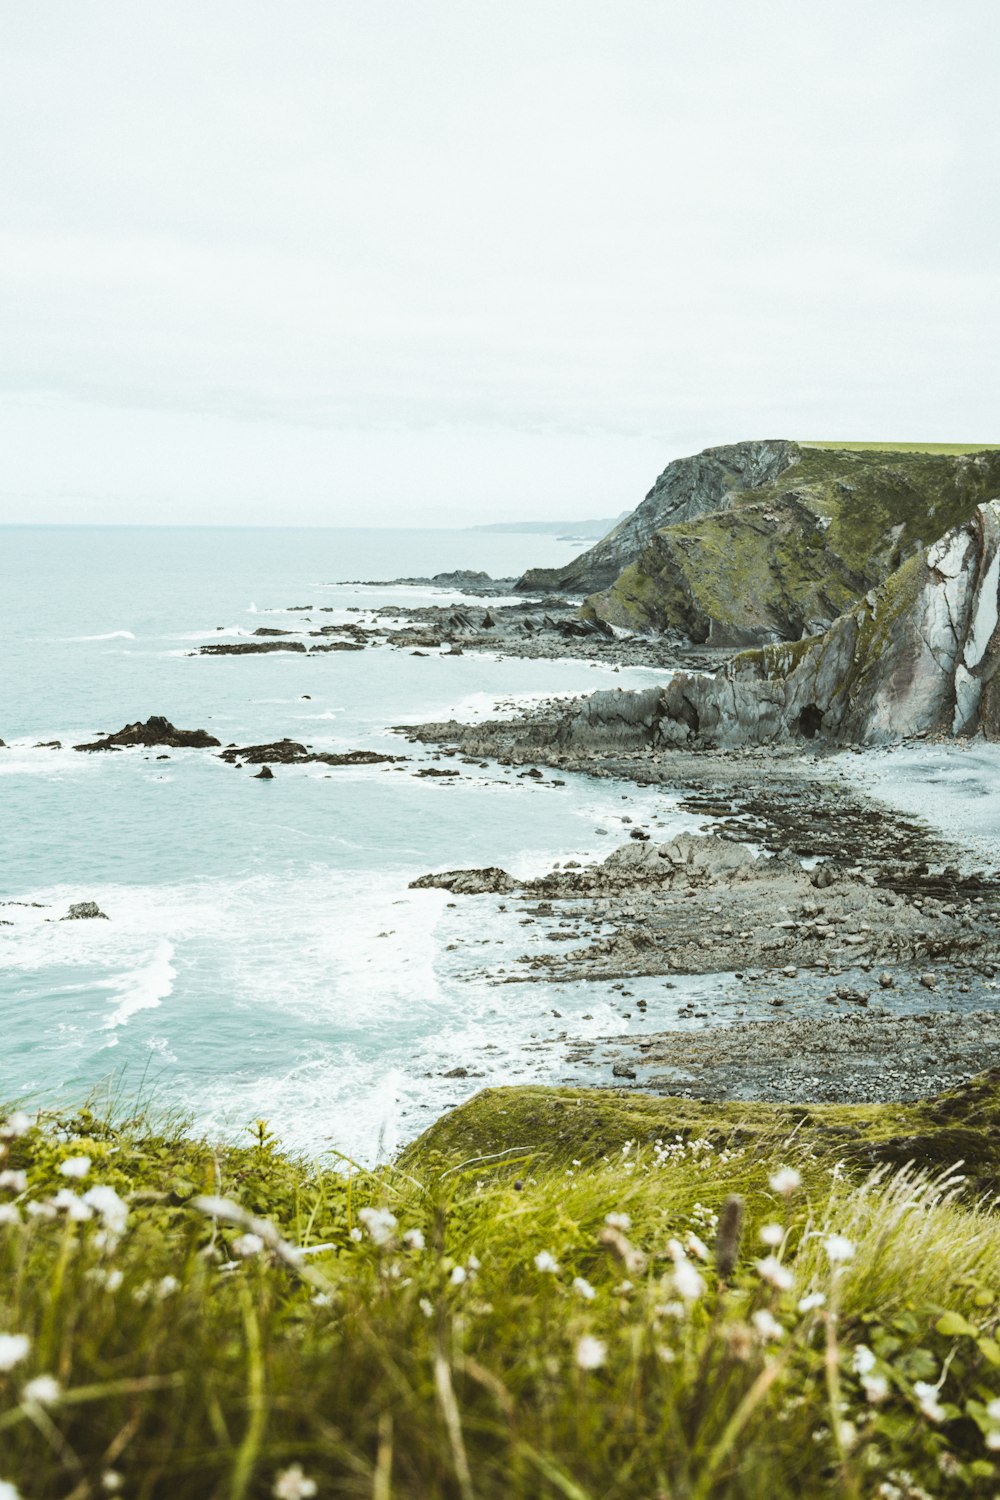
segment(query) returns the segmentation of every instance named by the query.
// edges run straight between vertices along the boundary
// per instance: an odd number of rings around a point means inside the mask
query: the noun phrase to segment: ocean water
[[[560,1036],[607,1035],[631,1026],[610,986],[502,983],[519,953],[553,946],[496,897],[459,898],[407,888],[416,874],[464,865],[499,864],[518,874],[546,870],[556,859],[604,857],[625,834],[624,814],[658,825],[662,834],[697,825],[669,794],[568,776],[564,787],[526,781],[492,764],[452,783],[414,777],[414,766],[280,768],[265,784],[200,750],[77,754],[69,746],[154,713],[242,744],[290,736],[326,750],[374,748],[424,757],[391,732],[394,724],[495,711],[536,695],[648,684],[663,674],[574,663],[412,654],[383,647],[356,653],[196,658],[199,643],[245,635],[261,624],[296,627],[307,618],[289,605],[334,606],[313,624],[356,618],[373,604],[448,597],[338,583],[476,566],[497,575],[566,560],[578,547],[546,537],[422,531],[0,527],[0,856],[0,1019],[0,1098],[73,1104],[95,1092],[187,1112],[196,1128],[235,1138],[262,1115],[289,1147],[371,1161],[394,1150],[442,1110],[488,1083],[565,1078]],[[70,903],[94,899],[110,921],[60,922]],[[665,1025],[681,1000],[658,986],[649,1019]],[[456,1066],[470,1069],[467,1080],[443,1077]]]

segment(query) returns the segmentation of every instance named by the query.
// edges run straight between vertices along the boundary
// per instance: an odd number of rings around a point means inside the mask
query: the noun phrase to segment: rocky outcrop
[[[60,921],[101,919],[108,920],[107,915],[91,900],[72,904],[64,917]]]
[[[307,647],[301,641],[289,640],[255,640],[248,641],[202,645],[193,655],[212,656],[262,654],[277,652],[287,652],[306,653]]]
[[[531,569],[515,584],[518,591],[556,590],[584,595],[609,586],[629,563],[634,562],[657,529],[731,507],[737,496],[772,483],[795,461],[800,451],[793,442],[760,440],[707,449],[700,454],[675,460],[662,472],[642,503],[605,537],[563,569]]]
[[[315,752],[305,745],[287,738],[276,742],[241,747],[229,746],[218,757],[230,764],[296,764],[319,763],[337,767],[378,764],[402,761],[405,757],[364,750],[345,752]]]
[[[581,702],[556,730],[556,741],[567,747],[747,746],[799,739],[859,743],[882,743],[918,734],[1000,736],[1000,499],[977,507],[973,516],[914,557],[854,609],[840,616],[826,632],[802,641],[741,653],[715,675],[677,672],[663,689],[595,694]]]
[[[419,877],[410,882],[410,889],[439,888],[455,894],[471,895],[488,893],[508,894],[515,889],[515,881],[511,875],[499,867],[485,867],[433,873]]]
[[[192,730],[179,730],[163,716],[151,716],[147,721],[128,724],[121,730],[96,741],[73,746],[76,751],[111,751],[134,746],[166,746],[174,748],[209,748],[219,746],[221,742],[202,729]]]

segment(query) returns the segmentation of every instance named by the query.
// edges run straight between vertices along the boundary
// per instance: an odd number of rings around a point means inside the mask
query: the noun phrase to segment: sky
[[[821,6],[786,0],[356,0],[9,0],[0,16],[0,522],[461,526],[495,520],[609,517],[638,502],[671,458],[748,437],[1000,442],[1000,112],[996,100],[1000,10],[991,0],[844,0]]]

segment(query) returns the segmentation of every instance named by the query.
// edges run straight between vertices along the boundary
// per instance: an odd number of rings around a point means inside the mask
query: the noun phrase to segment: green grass
[[[109,1124],[90,1114],[45,1118],[8,1142],[3,1169],[17,1174],[0,1189],[0,1335],[25,1335],[27,1352],[0,1341],[0,1478],[29,1500],[81,1500],[117,1492],[143,1500],[248,1500],[273,1494],[457,1500],[782,1500],[782,1496],[995,1496],[1000,1421],[986,1410],[1000,1395],[1000,1241],[994,1216],[1000,1088],[995,1076],[931,1104],[860,1108],[716,1105],[598,1091],[492,1090],[442,1120],[393,1165],[374,1172],[319,1166],[284,1156],[261,1123],[247,1148],[212,1146],[137,1120]],[[83,1221],[77,1197],[96,1185],[114,1188],[129,1210],[123,1224],[108,1193]],[[787,1196],[768,1180],[779,1167],[794,1166],[802,1181]],[[830,1261],[828,1236],[844,1235],[855,1251],[845,1262]],[[971,1182],[950,1180],[957,1156],[971,1158]],[[64,1176],[62,1162],[90,1157],[85,1177]],[[779,1243],[766,1249],[759,1231],[770,1224]],[[45,1375],[58,1382],[59,1394],[30,1383]]]
[[[800,441],[797,445],[803,448],[838,451],[909,452],[956,456],[1000,449],[1000,444],[897,443],[874,441],[868,442]]]

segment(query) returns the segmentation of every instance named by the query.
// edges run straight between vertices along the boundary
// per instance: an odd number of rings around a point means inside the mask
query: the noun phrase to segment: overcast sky
[[[788,0],[159,0],[7,0],[0,20],[0,520],[451,525],[533,515],[542,519],[612,514],[638,501],[671,457],[750,436],[1000,442],[997,366],[1000,343],[1000,9],[993,0],[844,0],[821,6]]]

